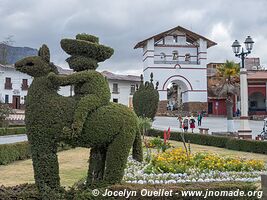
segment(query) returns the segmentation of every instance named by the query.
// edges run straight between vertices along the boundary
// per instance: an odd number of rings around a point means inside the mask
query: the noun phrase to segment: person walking
[[[192,128],[192,134],[195,127],[195,120],[193,116],[190,117],[190,123],[189,121],[190,125],[191,130]]]
[[[201,126],[202,121],[202,117],[203,117],[201,112],[199,112],[197,120],[198,120],[198,126]]]
[[[186,116],[183,120],[183,128],[184,132],[187,132],[188,131],[189,123],[189,118],[187,117]]]
[[[179,115],[177,119],[179,123],[179,127],[182,131],[183,127],[183,120],[181,115]]]

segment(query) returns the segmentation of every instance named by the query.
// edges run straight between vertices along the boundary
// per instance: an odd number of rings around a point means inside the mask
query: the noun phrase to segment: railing
[[[178,61],[172,60],[174,61],[154,61],[154,64],[192,64],[196,65],[201,64],[197,61]]]
[[[120,93],[119,88],[113,88],[112,93],[115,94],[119,94]]]
[[[22,84],[21,87],[22,90],[28,90],[28,85],[26,84]]]
[[[5,84],[4,88],[7,89],[12,89],[12,83],[5,83]]]

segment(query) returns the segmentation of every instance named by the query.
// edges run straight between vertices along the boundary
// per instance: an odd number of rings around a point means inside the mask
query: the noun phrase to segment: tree
[[[153,120],[156,114],[158,106],[159,98],[159,94],[157,90],[158,85],[158,81],[156,84],[156,87],[154,87],[153,80],[153,73],[151,73],[150,78],[151,76],[150,82],[147,81],[144,85],[143,81],[143,77],[141,74],[141,83],[139,89],[134,93],[133,98],[133,105],[135,113],[140,117],[145,117],[149,118]]]
[[[141,117],[138,117],[138,121],[140,132],[141,132],[143,136],[143,140],[145,136],[147,132],[147,130],[149,130],[151,128],[152,124],[152,120],[150,118],[144,117],[145,118]]]
[[[221,86],[219,86],[215,93],[220,96],[225,97],[226,97],[227,120],[227,132],[233,133],[234,131],[233,112],[233,95],[238,94],[239,92],[239,85],[238,80],[240,69],[239,65],[233,62],[234,61],[228,61],[227,59],[226,63],[217,68],[217,72],[220,77],[222,78],[222,82]]]
[[[3,127],[6,125],[5,122],[5,120],[9,115],[10,114],[12,113],[12,109],[7,105],[1,102],[0,103],[0,126]]]
[[[7,36],[4,40],[5,41],[0,42],[0,64],[6,65],[7,63],[8,65],[8,61],[9,47],[11,45],[13,45],[14,41],[12,38],[14,37],[11,35]]]

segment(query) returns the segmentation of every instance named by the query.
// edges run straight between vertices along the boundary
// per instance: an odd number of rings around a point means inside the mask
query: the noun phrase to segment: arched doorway
[[[255,92],[250,95],[249,96],[249,110],[250,112],[261,111],[266,111],[266,104],[265,100],[266,100],[264,95],[260,92]]]
[[[186,84],[183,81],[179,80],[173,80],[168,84],[167,91],[168,110],[177,110],[182,106],[184,102],[187,102],[187,94],[188,88]]]

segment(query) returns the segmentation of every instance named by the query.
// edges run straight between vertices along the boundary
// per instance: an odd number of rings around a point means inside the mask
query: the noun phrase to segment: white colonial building
[[[136,91],[137,85],[139,86],[141,80],[139,76],[127,75],[120,75],[112,73],[107,71],[103,71],[102,74],[108,79],[111,95],[111,101],[113,102],[120,103],[129,107],[133,107],[132,101],[134,92]]]
[[[24,109],[24,102],[26,98],[27,92],[30,85],[32,83],[33,77],[15,70],[14,65],[0,65],[0,101],[4,103],[9,104],[11,108],[16,109]],[[136,86],[140,84],[140,77],[136,76],[128,75],[120,75],[114,74],[110,72],[105,71],[101,73],[108,79],[111,95],[111,101],[123,104],[127,106],[132,107],[132,100],[133,94],[136,90]],[[59,94],[66,96],[71,96],[74,94],[73,87],[69,86],[59,88]],[[72,70],[64,69],[58,66],[58,70],[60,74],[68,74],[72,73]]]
[[[136,44],[135,48],[143,48],[143,66],[144,80],[147,81],[150,79],[150,74],[153,73],[154,77],[154,81],[158,81],[159,85],[158,90],[160,95],[161,107],[167,108],[166,107],[167,102],[168,104],[167,93],[168,88],[172,86],[176,86],[177,96],[176,101],[183,103],[185,110],[194,111],[207,110],[207,53],[207,49],[212,46],[216,45],[216,43],[198,34],[179,26],[176,27],[148,38]]]
[[[32,83],[33,77],[15,70],[14,65],[1,65],[0,63],[0,101],[4,103],[9,104],[11,108],[16,109],[23,109],[24,107],[24,102],[26,98],[27,92],[30,85]],[[61,87],[59,93],[60,94],[66,96],[71,96],[73,92],[72,91],[70,86],[65,86],[67,87]],[[68,74],[72,72],[71,70],[66,70],[59,67],[58,68],[59,72],[62,74]]]

